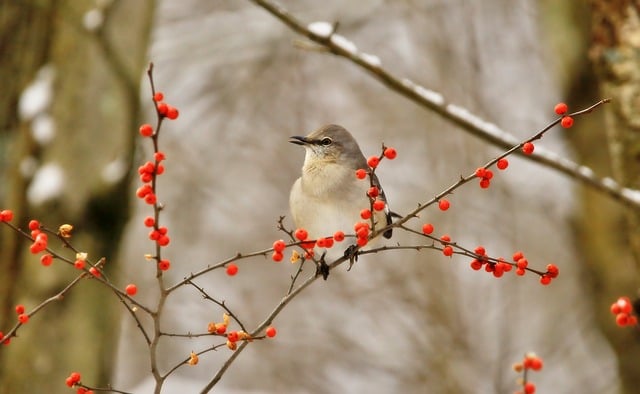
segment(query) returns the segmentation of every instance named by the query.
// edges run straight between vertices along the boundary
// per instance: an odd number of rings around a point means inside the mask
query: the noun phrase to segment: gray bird
[[[331,236],[339,229],[348,234],[353,232],[354,223],[364,221],[360,216],[361,209],[370,207],[369,198],[367,192],[371,186],[369,181],[357,179],[355,173],[359,169],[368,169],[367,161],[353,136],[343,127],[336,125],[326,125],[314,131],[305,137],[297,136],[290,137],[289,142],[303,146],[306,151],[301,177],[296,180],[292,187],[290,195],[290,208],[294,222],[297,227],[307,229],[310,239]],[[377,230],[392,223],[389,207],[385,204],[384,211],[373,212]],[[378,198],[386,202],[386,197],[375,173],[371,181],[379,190]],[[392,229],[387,229],[383,235],[386,239],[392,237]]]

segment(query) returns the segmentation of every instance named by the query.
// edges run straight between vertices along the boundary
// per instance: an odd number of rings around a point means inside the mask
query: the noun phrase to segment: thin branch
[[[375,56],[359,51],[357,47],[343,37],[333,32],[327,35],[318,34],[310,29],[286,9],[269,0],[250,0],[267,11],[297,33],[304,36],[330,53],[346,59],[369,73],[390,89],[419,105],[428,109],[457,125],[473,135],[482,139],[501,149],[508,149],[517,144],[518,140],[508,132],[472,113],[465,108],[448,102],[443,94],[426,88],[407,78],[401,78],[384,69]],[[536,154],[522,156],[528,159],[553,169],[603,193],[626,206],[640,210],[640,191],[625,188],[609,177],[602,178],[595,175],[594,171],[588,167],[577,163],[542,147],[536,147]]]

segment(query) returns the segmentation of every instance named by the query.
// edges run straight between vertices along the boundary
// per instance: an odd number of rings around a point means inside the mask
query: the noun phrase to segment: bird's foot
[[[322,275],[323,279],[326,281],[329,275],[330,268],[327,264],[325,260],[326,251],[325,250],[320,258],[320,259],[317,264],[316,271],[316,276],[318,276]]]
[[[349,267],[348,267],[347,271],[350,271],[353,265],[358,259],[358,250],[356,245],[350,245],[345,251],[343,256],[349,259]]]

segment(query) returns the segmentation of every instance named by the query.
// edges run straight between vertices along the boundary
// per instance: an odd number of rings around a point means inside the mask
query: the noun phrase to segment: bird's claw
[[[326,251],[325,250],[320,258],[319,262],[317,263],[316,272],[316,276],[318,276],[322,275],[323,279],[326,281],[329,275],[330,268],[327,264],[325,260]]]
[[[348,271],[350,271],[354,263],[354,262],[358,261],[358,249],[356,245],[351,245],[345,250],[344,255],[344,257],[349,259],[349,266],[347,270]]]

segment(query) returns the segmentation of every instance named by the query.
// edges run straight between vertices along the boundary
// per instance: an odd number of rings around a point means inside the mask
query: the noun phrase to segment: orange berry
[[[232,276],[236,275],[238,272],[238,267],[236,264],[232,263],[231,263],[227,266],[226,271],[227,275]]]

